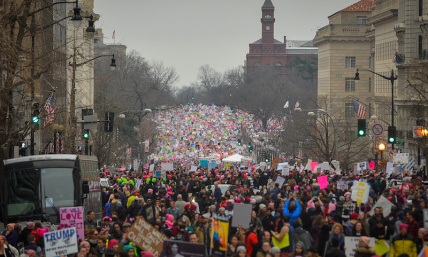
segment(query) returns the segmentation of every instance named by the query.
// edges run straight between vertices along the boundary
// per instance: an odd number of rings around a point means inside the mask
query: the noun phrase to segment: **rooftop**
[[[263,3],[263,7],[274,7],[273,2],[272,4],[271,0],[265,0],[264,5]]]
[[[380,0],[360,0],[360,1],[345,8],[329,16],[330,17],[338,13],[343,12],[369,12],[371,11],[374,4]]]
[[[262,44],[262,39],[260,39],[256,41],[251,44]],[[278,40],[274,39],[274,44],[282,44],[284,43]]]

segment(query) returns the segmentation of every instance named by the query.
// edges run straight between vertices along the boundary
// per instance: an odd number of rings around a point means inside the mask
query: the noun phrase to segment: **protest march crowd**
[[[416,171],[403,178],[401,182],[390,183],[395,175],[385,179],[385,174],[365,171],[358,175],[347,172],[339,174],[329,172],[291,171],[289,176],[281,176],[281,171],[253,169],[247,172],[239,172],[233,167],[229,170],[208,169],[199,167],[196,171],[181,169],[166,172],[164,178],[155,176],[147,171],[140,173],[129,171],[113,174],[102,174],[110,179],[112,186],[103,190],[102,197],[105,213],[101,223],[97,224],[93,211],[87,210],[84,226],[85,239],[79,242],[79,252],[73,256],[110,257],[158,256],[153,251],[141,248],[129,240],[128,234],[134,223],[141,216],[152,223],[153,229],[178,243],[171,245],[171,251],[162,256],[227,256],[270,257],[274,256],[305,257],[340,257],[349,256],[362,257],[377,256],[408,257],[425,256],[425,248],[428,244],[428,231],[424,222],[424,210],[427,204],[427,190],[423,184],[410,183],[411,179],[426,179],[425,174]],[[0,257],[19,256],[18,246],[24,244],[24,255],[32,257],[43,255],[43,233],[49,230],[39,222],[28,221],[23,229],[17,224],[8,224],[7,229],[0,237]],[[202,255],[186,255],[177,251],[181,241],[205,247]],[[249,207],[249,211],[242,213],[242,207]],[[226,225],[219,230],[219,221]],[[360,183],[368,187],[356,188]],[[153,217],[148,210],[150,206],[153,210]],[[327,181],[321,185],[321,177]],[[136,186],[137,179],[143,182]],[[148,237],[146,246],[152,241]]]

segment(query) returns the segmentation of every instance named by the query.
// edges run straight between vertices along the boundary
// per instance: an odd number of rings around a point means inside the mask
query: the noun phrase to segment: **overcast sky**
[[[100,21],[96,21],[96,27],[103,29],[106,44],[113,43],[112,32],[116,30],[116,43],[126,44],[128,51],[135,50],[148,60],[153,61],[161,61],[167,66],[175,67],[180,79],[176,86],[187,85],[197,80],[198,70],[200,66],[207,64],[220,72],[243,65],[248,51],[248,44],[261,38],[261,10],[264,0],[95,0],[95,13],[102,15]],[[317,29],[328,24],[328,16],[358,1],[356,0],[271,0],[275,6],[275,38],[283,42],[284,35],[290,40],[310,40],[314,38]]]

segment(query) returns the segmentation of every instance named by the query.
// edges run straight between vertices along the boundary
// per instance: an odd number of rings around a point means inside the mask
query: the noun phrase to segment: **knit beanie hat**
[[[134,248],[130,245],[126,245],[123,247],[123,251],[126,252],[130,250],[131,249],[132,249]]]
[[[246,254],[247,250],[246,247],[241,245],[242,246],[238,246],[236,250],[237,254],[238,253],[241,251],[245,251]]]
[[[370,240],[370,238],[366,236],[362,236],[361,238],[360,236],[360,240],[364,242],[366,246],[369,246]]]

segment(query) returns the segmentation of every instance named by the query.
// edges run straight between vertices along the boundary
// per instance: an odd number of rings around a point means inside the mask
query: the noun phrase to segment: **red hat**
[[[393,200],[394,199],[390,196],[386,198],[388,199],[388,200],[392,202]]]
[[[190,204],[188,204],[190,203],[186,204],[184,208],[187,209],[191,208],[190,207]]]
[[[241,199],[238,198],[234,200],[236,204],[237,203],[241,203]]]
[[[139,193],[135,193],[135,195],[137,198],[140,194]]]
[[[351,214],[351,220],[357,220],[359,215],[358,214],[354,212],[354,213]]]
[[[190,206],[190,208],[193,212],[194,211],[197,209],[197,206],[193,204]]]
[[[246,202],[247,201],[250,201],[250,196],[249,198],[248,196],[244,198]]]

